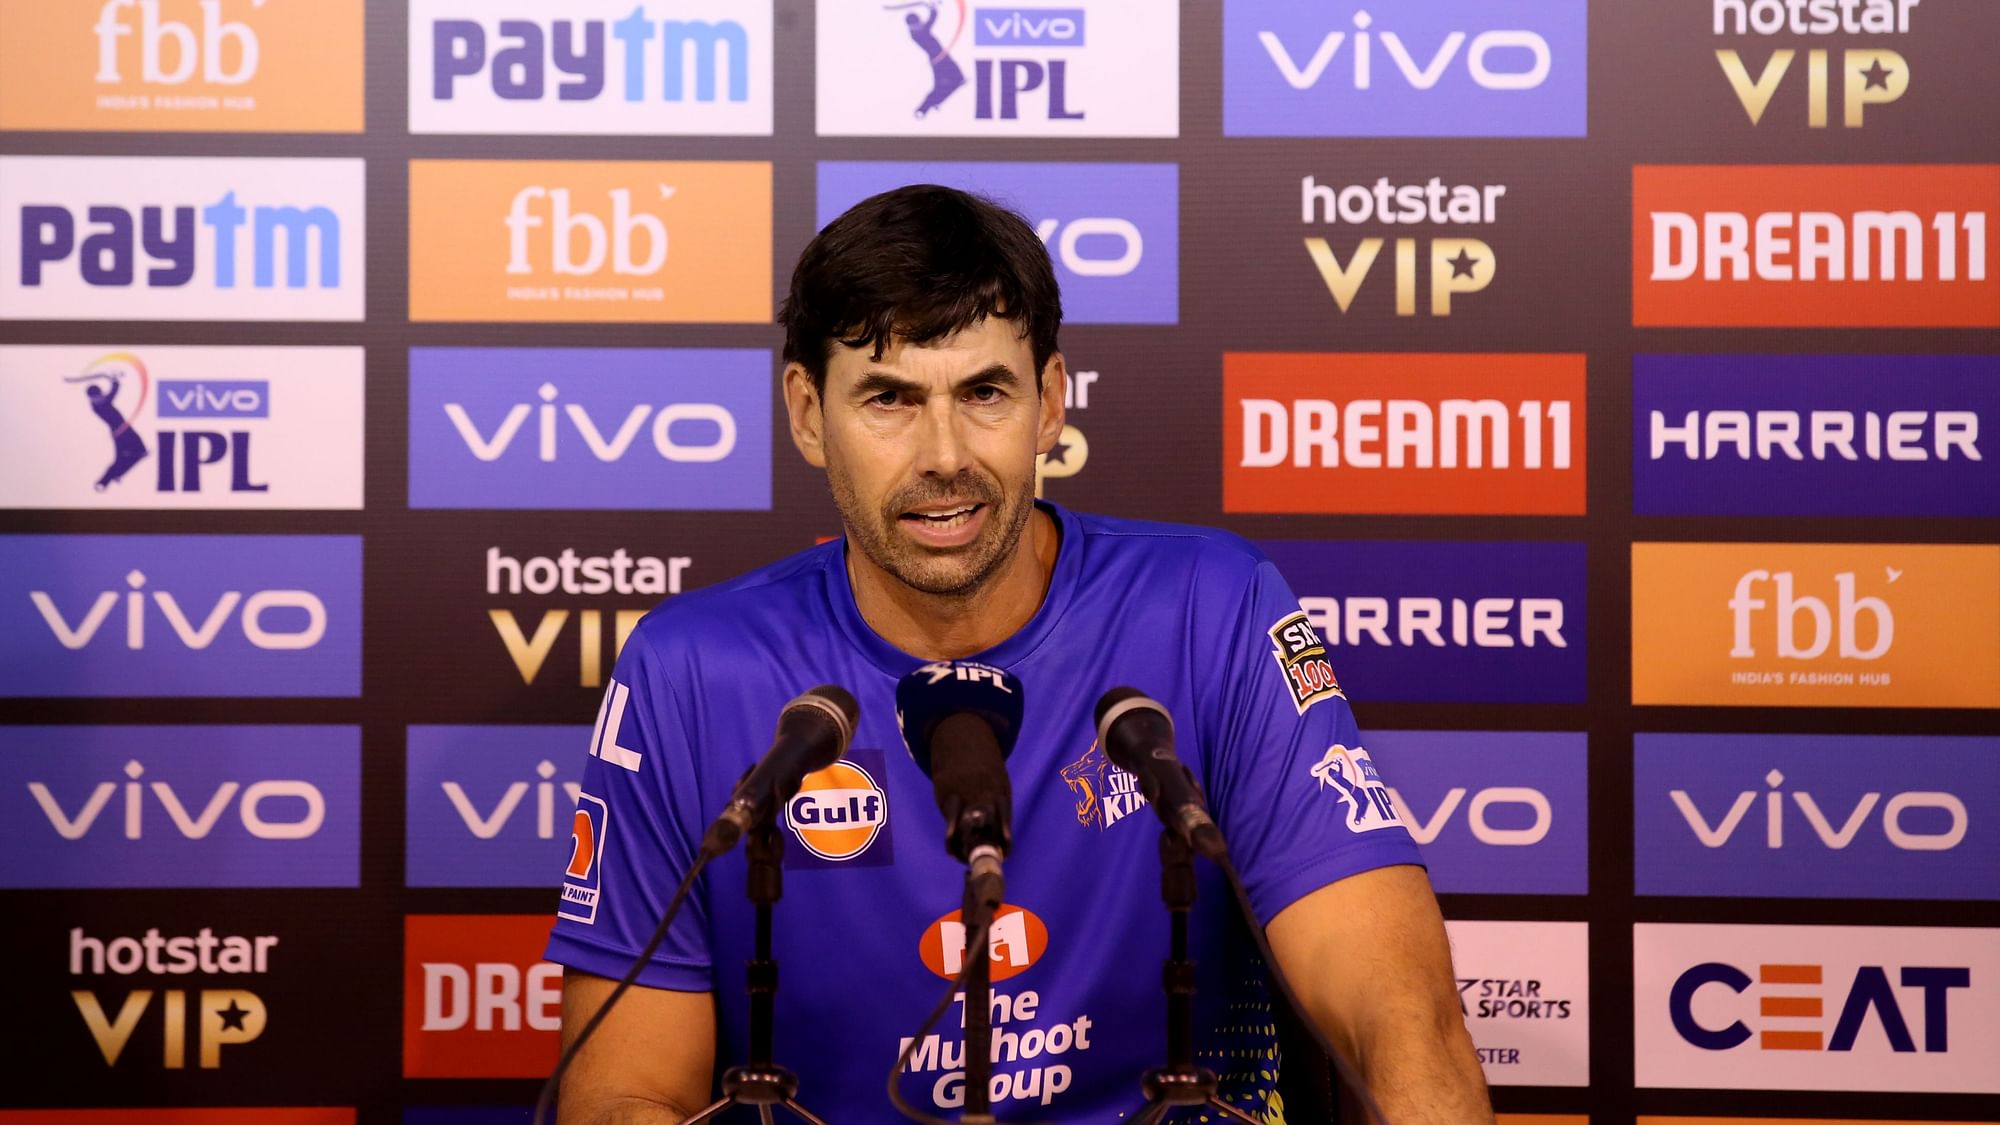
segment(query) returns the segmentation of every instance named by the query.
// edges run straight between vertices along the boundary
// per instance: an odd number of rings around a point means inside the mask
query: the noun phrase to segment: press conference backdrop
[[[1989,67],[2000,7],[1984,0],[1070,0],[1066,6],[881,0],[0,0],[0,873],[15,1027],[0,1121],[455,1122],[518,1120],[555,1056],[559,968],[540,961],[592,721],[619,645],[646,609],[839,533],[823,484],[784,440],[773,310],[795,257],[820,224],[870,192],[925,179],[977,189],[1017,207],[1048,244],[1065,294],[1069,424],[1040,469],[1043,495],[1080,509],[1223,526],[1257,541],[1295,586],[1443,892],[1463,1006],[1498,1106],[1516,1121],[2000,1120],[2000,450],[2000,128]]]

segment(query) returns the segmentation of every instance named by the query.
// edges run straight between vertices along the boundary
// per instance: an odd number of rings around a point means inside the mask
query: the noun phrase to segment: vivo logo
[[[325,822],[327,804],[319,788],[304,780],[262,780],[244,786],[235,781],[224,782],[206,797],[185,801],[170,783],[159,781],[140,784],[146,768],[135,758],[123,768],[129,780],[123,784],[123,837],[132,841],[144,838],[146,795],[149,791],[181,836],[191,840],[206,839],[232,804],[243,827],[253,837],[268,840],[299,840],[314,836]],[[51,790],[42,782],[29,782],[27,787],[50,824],[64,840],[81,840],[90,832],[121,787],[120,782],[101,781],[73,814],[66,811]],[[267,802],[281,802],[267,810]]]
[[[459,781],[443,781],[440,788],[471,834],[482,840],[492,840],[506,828],[524,799],[532,791],[534,795],[535,836],[540,839],[554,839],[556,835],[556,794],[559,788],[567,795],[566,811],[575,807],[582,789],[579,782],[564,782],[559,785],[551,780],[557,771],[555,765],[544,758],[533,770],[537,781],[518,780],[509,784],[489,810],[482,814]]]
[[[1085,8],[981,8],[974,11],[975,44],[981,46],[1061,47],[1084,47]]]
[[[203,417],[269,418],[269,382],[262,380],[211,381],[161,380],[160,384],[161,402],[158,413],[161,418]]]
[[[567,402],[560,412],[596,459],[602,462],[620,462],[643,428],[648,433],[654,450],[667,462],[708,463],[723,460],[735,450],[737,439],[736,419],[728,409],[716,403],[672,403],[656,408],[646,403],[633,406],[607,437],[584,406]],[[483,434],[460,402],[443,403],[443,411],[466,446],[479,461],[492,462],[502,458],[529,417],[539,413],[535,453],[541,462],[558,460],[558,410],[554,403],[560,393],[553,383],[544,383],[538,390],[541,406],[525,403],[513,405],[489,435]],[[715,428],[707,442],[688,442],[675,438],[675,423],[705,423]]]
[[[1907,851],[1946,851],[1957,847],[1966,839],[1969,817],[1967,807],[1957,795],[1941,791],[1908,791],[1892,794],[1884,804],[1882,792],[1866,791],[1842,817],[1837,806],[1823,810],[1811,793],[1795,789],[1788,794],[1817,839],[1828,849],[1843,850],[1851,846],[1880,806],[1875,823],[1890,846]],[[1712,826],[1685,789],[1674,789],[1668,793],[1675,807],[1704,848],[1721,848],[1729,842],[1756,803],[1757,790],[1744,790]],[[1764,847],[1771,849],[1786,847],[1785,774],[1773,768],[1763,778],[1770,791],[1764,794]],[[1914,809],[1944,814],[1943,831],[1914,831],[1904,825],[1903,817]],[[1935,815],[1924,819],[1936,824]]]
[[[325,636],[328,615],[323,601],[309,590],[256,590],[246,598],[241,591],[226,591],[204,612],[197,612],[198,624],[170,591],[151,591],[151,602],[185,648],[206,650],[233,616],[246,640],[259,649],[289,651],[311,648]],[[51,631],[65,649],[78,650],[90,644],[121,599],[118,590],[104,591],[74,625],[70,623],[46,591],[35,590],[28,596]],[[125,595],[125,646],[134,651],[147,647],[146,575],[135,568],[125,578],[130,589]],[[296,610],[305,613],[303,627],[283,628],[283,621],[297,619],[284,614],[277,626],[267,622],[265,615],[275,610]]]
[[[1080,277],[1122,277],[1132,274],[1143,258],[1144,240],[1138,226],[1126,219],[1111,217],[1089,217],[1070,220],[1066,223],[1056,219],[1044,219],[1036,224],[1036,234],[1066,269]],[[1095,237],[1100,248],[1109,244],[1103,240],[1115,240],[1116,254],[1106,254],[1101,251],[1087,255],[1083,252],[1082,239]]]
[[[1357,90],[1369,90],[1375,81],[1376,66],[1372,40],[1378,41],[1393,73],[1414,90],[1433,89],[1456,59],[1474,84],[1489,90],[1530,90],[1542,85],[1549,76],[1553,55],[1548,40],[1536,32],[1520,29],[1483,31],[1469,37],[1466,31],[1451,31],[1432,47],[1413,47],[1394,31],[1370,31],[1375,18],[1364,9],[1353,14],[1350,56],[1351,84]],[[1256,37],[1288,86],[1298,91],[1315,88],[1350,38],[1348,31],[1328,31],[1302,66],[1274,31],[1261,30]]]
[[[1465,823],[1475,840],[1485,845],[1511,847],[1533,846],[1547,838],[1555,817],[1548,796],[1534,788],[1514,786],[1493,786],[1479,789],[1465,805]],[[1404,812],[1404,822],[1414,840],[1421,846],[1435,842],[1465,801],[1468,791],[1464,786],[1452,786],[1428,818],[1417,815],[1398,788],[1390,786],[1389,794],[1396,807]],[[1523,828],[1501,828],[1491,823],[1488,812],[1496,806],[1525,810],[1529,821]],[[1518,819],[1519,812],[1509,812],[1502,819]]]

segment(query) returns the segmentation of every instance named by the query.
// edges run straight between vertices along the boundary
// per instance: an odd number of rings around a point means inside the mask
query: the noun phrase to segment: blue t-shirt
[[[1222,531],[1077,514],[1043,503],[1060,526],[1060,549],[1044,604],[1016,634],[972,659],[1008,669],[1020,680],[1026,715],[1008,766],[1013,788],[1013,848],[1006,865],[1007,902],[993,929],[995,1115],[1006,1121],[1116,1122],[1141,1106],[1140,1073],[1165,1062],[1165,998],[1159,982],[1170,930],[1159,892],[1158,821],[1132,783],[1095,745],[1093,707],[1107,689],[1129,684],[1160,700],[1174,717],[1178,752],[1202,784],[1262,924],[1312,890],[1366,869],[1421,860],[1366,752],[1318,637],[1275,567],[1244,540]],[[903,748],[893,708],[897,681],[923,662],[885,642],[858,614],[838,540],[720,585],[672,598],[638,625],[620,655],[593,736],[549,959],[604,978],[624,975],[740,776],[766,750],[783,704],[816,683],[839,683],[860,701],[860,723],[846,759],[813,777],[784,811],[785,887],[773,921],[780,967],[774,1060],[799,1073],[801,1103],[834,1121],[894,1121],[883,1086],[890,1066],[962,965],[962,865],[948,855],[931,785]],[[1196,1049],[1233,1103],[1260,1117],[1271,1114],[1278,1050],[1263,979],[1225,880],[1203,861],[1190,941],[1198,966]],[[754,942],[741,847],[705,870],[641,984],[717,994],[720,1064],[742,1061],[748,1040],[745,964]],[[914,1104],[955,1119],[963,1098],[962,1010],[956,1003],[911,1058],[901,1089]]]

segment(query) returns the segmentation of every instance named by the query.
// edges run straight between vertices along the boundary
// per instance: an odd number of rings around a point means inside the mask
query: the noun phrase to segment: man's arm
[[[622,997],[566,1071],[558,1096],[558,1125],[673,1125],[708,1105],[714,1054],[715,1028],[712,993],[671,991],[635,985]],[[616,982],[571,969],[563,976],[562,1041],[565,1050],[614,989]]]
[[[1494,1122],[1482,1072],[1460,1009],[1444,926],[1424,869],[1407,864],[1363,871],[1316,890],[1277,913],[1266,932],[1279,966],[1311,1019],[1359,1070],[1389,1125],[1462,1125]]]

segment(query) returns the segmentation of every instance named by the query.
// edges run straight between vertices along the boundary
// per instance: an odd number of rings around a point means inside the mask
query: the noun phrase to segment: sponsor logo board
[[[1645,326],[2000,327],[2000,222],[2000,165],[1955,165],[1635,166],[1633,173],[1633,324]]]
[[[840,762],[806,775],[797,794],[784,806],[782,821],[797,846],[785,849],[785,867],[806,869],[851,866],[880,866],[894,862],[889,799],[886,787],[888,769],[884,751],[852,746]]]
[[[364,162],[360,159],[0,156],[0,320],[361,320],[365,279]]]
[[[62,509],[196,508],[359,509],[363,505],[364,358],[361,348],[0,346],[0,440],[34,471],[0,476],[0,503],[17,508]]]
[[[52,4],[32,0],[3,0],[0,20],[10,31],[0,42],[0,130],[358,133],[363,129],[364,3],[360,0],[105,0]]]
[[[816,131],[823,136],[982,136],[1175,137],[1179,130],[1179,2],[1134,5],[1113,0],[1074,0],[1061,8],[980,3],[976,0],[919,0],[881,5],[823,4],[816,8]]]
[[[1634,805],[1635,889],[1640,894],[1776,897],[2000,900],[2000,836],[1982,820],[2000,805],[2000,739],[1932,736],[1665,734],[1635,735]]]
[[[1863,128],[1870,109],[1901,100],[1911,84],[1911,67],[1903,52],[1876,45],[1910,33],[1919,0],[1870,0],[1866,3],[1779,4],[1766,0],[1712,0],[1712,32],[1720,46],[1714,50],[1714,58],[1736,102],[1753,126],[1783,120],[1796,127],[1802,116],[1808,129],[1825,129],[1835,120],[1843,128]]]
[[[1486,290],[1498,274],[1498,255],[1490,241],[1457,233],[1417,235],[1406,228],[1413,225],[1440,228],[1496,225],[1507,184],[1447,184],[1441,177],[1397,183],[1382,175],[1372,183],[1322,183],[1309,174],[1300,180],[1300,222],[1325,233],[1302,238],[1303,248],[1341,315],[1352,312],[1370,275],[1385,277],[1384,283],[1370,288],[1361,312],[1381,312],[1392,292],[1396,317],[1419,316],[1419,259],[1423,258],[1426,300],[1421,310],[1431,317],[1448,317],[1454,312],[1454,300]],[[1358,226],[1361,237],[1348,233]]]
[[[818,224],[823,227],[864,198],[907,184],[936,183],[984,195],[1015,211],[1033,227],[1049,251],[1062,292],[1064,321],[1075,324],[1108,323],[1172,324],[1178,322],[1179,231],[1178,167],[1171,164],[900,163],[822,162],[818,165]]]
[[[2000,707],[2000,547],[1896,544],[1634,543],[1632,550],[1632,701],[1642,705],[1917,707]]]
[[[412,726],[407,731],[405,879],[409,886],[543,887],[551,883],[570,857],[572,821],[581,790],[582,768],[590,732],[588,726]]]
[[[413,321],[512,322],[767,323],[771,316],[771,164],[764,162],[414,160],[410,162],[409,318]]]
[[[1991,1045],[2000,1034],[2000,928],[1640,924],[1634,926],[1635,1084],[1640,1087],[1984,1093],[2000,1093],[2000,1072],[1991,1067]]]
[[[1589,1086],[1589,926],[1580,922],[1522,922],[1450,920],[1446,922],[1461,1009],[1488,1082],[1494,1085]]]
[[[1585,697],[1585,549],[1582,543],[1362,541],[1261,541],[1256,544],[1275,563],[1294,591],[1352,698],[1436,702],[1581,702]]]
[[[1587,738],[1579,732],[1372,731],[1369,746],[1392,782],[1388,789],[1403,823],[1421,848],[1434,889],[1442,893],[1582,894],[1588,893]]]
[[[361,617],[361,539],[356,536],[199,536],[17,535],[0,538],[0,697],[272,696],[351,697],[360,693]]]
[[[1225,0],[1223,15],[1223,132],[1229,136],[1585,136],[1587,121],[1587,15],[1584,0],[1433,0],[1425,3],[1361,2],[1303,5],[1281,0]]]
[[[403,1077],[408,1078],[543,1078],[557,1062],[563,967],[540,958],[552,921],[548,915],[408,915],[404,920]]]
[[[1582,355],[1438,355],[1230,353],[1224,355],[1223,510],[1250,513],[1537,514],[1583,515],[1585,508],[1585,361]]]
[[[772,129],[772,9],[770,0],[682,0],[635,4],[620,0],[570,0],[557,12],[528,2],[480,3],[473,0],[415,0],[409,10],[409,127],[411,133],[531,133],[769,135]]]
[[[2000,356],[1894,355],[1639,355],[1633,361],[1633,504],[1639,514],[2000,516],[2000,462],[1988,457],[2000,424]]]
[[[531,349],[413,348],[410,354],[410,506],[414,508],[767,510],[771,502],[771,352],[757,349]]]

